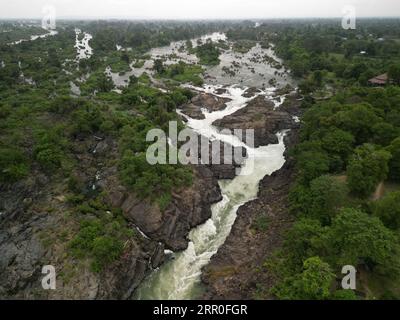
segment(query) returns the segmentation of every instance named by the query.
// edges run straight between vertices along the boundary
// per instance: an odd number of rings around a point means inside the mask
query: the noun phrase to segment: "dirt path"
[[[384,194],[385,189],[384,182],[380,182],[376,189],[376,190],[373,195],[372,198],[373,201],[377,201],[377,200],[381,199]]]

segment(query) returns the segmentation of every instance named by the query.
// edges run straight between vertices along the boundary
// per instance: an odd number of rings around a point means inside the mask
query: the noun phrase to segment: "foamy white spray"
[[[246,89],[233,86],[227,88],[226,93],[217,95],[231,99],[224,110],[210,113],[203,110],[205,116],[204,120],[196,120],[186,116],[188,126],[198,133],[212,139],[216,139],[230,143],[234,146],[245,146],[249,155],[241,170],[245,170],[251,164],[253,168],[248,175],[239,175],[233,179],[219,182],[223,196],[223,200],[212,206],[212,217],[205,223],[192,230],[189,236],[190,241],[188,247],[185,251],[173,254],[173,258],[153,273],[137,290],[137,299],[192,299],[197,297],[201,289],[200,284],[201,269],[208,264],[211,258],[225,241],[236,218],[237,211],[240,206],[257,197],[259,183],[264,176],[268,175],[281,168],[285,162],[284,155],[285,147],[283,142],[284,132],[278,133],[279,144],[264,146],[257,148],[251,148],[245,145],[233,135],[222,135],[212,123],[245,107],[252,98],[243,97]],[[219,86],[208,86],[204,88],[193,88],[198,90],[215,94]],[[261,93],[268,95],[272,94],[273,88]]]

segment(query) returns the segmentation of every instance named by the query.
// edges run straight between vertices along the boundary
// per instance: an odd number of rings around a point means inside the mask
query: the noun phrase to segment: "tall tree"
[[[312,257],[304,261],[302,272],[292,277],[288,278],[280,285],[275,288],[274,293],[281,299],[312,300],[321,300],[329,298],[330,294],[330,289],[333,283],[335,276],[330,267],[329,264],[323,261],[318,257]]]
[[[393,272],[393,277],[400,271],[399,250],[400,249],[398,239],[393,232],[386,228],[380,220],[376,217],[371,216],[357,209],[343,209],[333,220],[332,226],[328,230],[326,234],[326,244],[329,260],[337,266],[366,264],[372,269],[378,266],[382,271],[389,272]]]
[[[392,157],[389,162],[389,178],[396,181],[400,181],[400,137],[392,141],[391,145],[386,149],[391,153]]]
[[[393,192],[390,193],[380,200],[372,204],[374,214],[379,217],[388,228],[398,230],[400,227],[400,192]]]
[[[389,68],[388,75],[391,80],[395,83],[399,85],[400,83],[400,64],[392,64]]]
[[[374,145],[368,144],[364,144],[356,149],[347,167],[347,179],[350,190],[361,197],[366,197],[372,194],[379,183],[386,178],[389,171],[388,164],[391,157],[390,153],[384,150],[377,149]]]
[[[344,205],[347,197],[348,190],[345,184],[330,176],[322,176],[313,180],[310,185],[310,196],[309,198],[310,202],[308,206],[308,216],[319,220],[324,225],[331,223],[331,219],[335,216],[339,208]]]

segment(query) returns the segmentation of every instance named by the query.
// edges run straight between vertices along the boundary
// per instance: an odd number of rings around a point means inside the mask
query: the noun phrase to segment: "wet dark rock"
[[[223,199],[214,172],[205,166],[195,166],[194,186],[183,190],[177,190],[169,207],[162,213],[156,205],[140,199],[123,187],[118,178],[116,167],[103,167],[108,159],[113,159],[117,153],[116,142],[109,138],[97,139],[88,137],[77,140],[73,145],[73,151],[78,163],[78,168],[71,175],[73,183],[68,184],[78,193],[97,194],[103,191],[107,191],[109,204],[121,208],[130,223],[132,229],[140,228],[150,239],[139,233],[124,244],[123,256],[99,273],[91,272],[89,261],[76,259],[69,254],[68,244],[71,238],[54,243],[65,230],[70,238],[77,233],[75,219],[66,216],[70,209],[67,203],[64,186],[58,181],[50,181],[48,177],[38,172],[28,179],[10,186],[0,185],[0,298],[38,299],[129,299],[146,276],[165,261],[164,249],[181,250],[186,249],[188,241],[187,236],[192,228],[206,221],[211,215],[210,205]],[[43,290],[41,286],[42,266],[51,264],[55,266],[57,274],[57,290]],[[95,176],[99,171],[102,178],[96,182],[96,191],[91,190]],[[60,273],[68,277],[68,282]]]
[[[261,90],[257,88],[253,88],[255,87],[247,89],[243,95],[244,97],[249,98],[253,97],[258,94],[261,93]]]
[[[300,117],[304,111],[301,107],[302,101],[302,96],[295,91],[290,93],[286,96],[284,103],[281,105],[280,109],[287,112],[292,116],[295,116]]]
[[[215,93],[219,95],[221,95],[227,93],[227,89],[225,88],[220,88],[216,90],[215,89]]]
[[[125,255],[117,262],[102,273],[102,277],[106,279],[99,283],[98,291],[96,294],[96,299],[114,299],[125,300],[133,298],[135,290],[149,273],[161,265],[164,261],[164,245],[150,241],[143,241],[145,242],[141,245],[147,249],[144,251],[135,243],[131,244],[129,249]]]
[[[257,199],[247,203],[239,208],[236,220],[232,228],[231,233],[207,266],[203,268],[202,279],[207,292],[200,298],[217,300],[222,299],[233,299],[243,300],[254,299],[261,283],[266,292],[265,298],[270,299],[274,298],[267,292],[274,286],[276,279],[268,270],[259,271],[265,260],[273,254],[282,244],[283,236],[293,223],[293,218],[288,211],[288,201],[287,197],[295,176],[294,161],[286,155],[287,161],[281,169],[266,177],[261,182]],[[289,148],[298,142],[298,129],[290,130],[284,141]],[[261,216],[266,216],[268,220],[268,230],[260,231],[255,229],[256,220]]]
[[[287,84],[287,85],[281,88],[278,88],[274,93],[275,96],[282,96],[288,94],[292,92],[294,92],[294,88],[291,85]]]
[[[44,246],[40,238],[41,232],[55,223],[57,219],[41,212],[33,215],[25,211],[25,206],[22,202],[17,202],[11,213],[6,207],[3,219],[0,220],[0,297],[5,298],[13,296],[17,293],[23,297],[22,292],[31,290],[41,285],[38,279],[42,265],[49,264],[46,260],[47,250]]]
[[[254,129],[254,147],[257,147],[265,145],[278,143],[277,137],[275,136],[278,131],[295,127],[295,122],[292,117],[288,112],[284,111],[279,108],[275,109],[272,101],[268,100],[263,96],[258,96],[249,102],[245,108],[239,110],[233,114],[222,119],[214,122],[215,125],[221,128],[238,129],[246,130],[247,129]]]
[[[222,198],[217,180],[211,170],[204,166],[194,166],[194,172],[195,176],[193,186],[180,191],[173,194],[173,198],[170,204],[164,212],[161,212],[157,204],[137,197],[123,186],[119,182],[115,176],[109,176],[102,182],[104,189],[109,190],[107,198],[112,206],[121,208],[126,218],[136,225],[148,236],[153,240],[164,243],[166,248],[176,251],[186,249],[188,242],[187,238],[188,234],[192,228],[208,220],[211,216],[210,205],[221,200]]]
[[[193,104],[189,103],[181,107],[181,111],[186,115],[193,119],[202,120],[206,119],[201,108]]]
[[[202,109],[206,109],[209,112],[219,111],[226,108],[226,103],[230,101],[230,99],[224,98],[219,97],[211,94],[205,93],[201,93],[192,98],[191,102],[181,107],[183,113],[191,118],[196,119],[200,119],[200,120],[205,118],[202,112]]]
[[[154,252],[154,253],[151,258],[151,263],[153,268],[156,268],[162,264],[164,260],[165,256],[164,252],[165,248],[165,246],[161,243],[159,243]]]
[[[212,172],[214,177],[218,180],[223,179],[233,179],[236,175],[236,171],[243,163],[247,155],[246,149],[242,147],[234,147],[227,143],[222,142],[218,140],[211,141],[205,137],[201,136],[198,136],[198,144],[193,146],[193,150],[197,150],[197,156],[198,170],[202,170],[202,166],[208,168]]]

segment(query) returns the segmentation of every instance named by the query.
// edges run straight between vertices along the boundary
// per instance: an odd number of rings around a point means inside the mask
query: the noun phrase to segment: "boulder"
[[[191,118],[201,120],[205,118],[201,109],[205,109],[209,112],[219,111],[226,108],[226,103],[231,100],[227,98],[223,98],[207,93],[201,93],[192,98],[191,102],[181,107],[183,113]]]
[[[254,147],[257,147],[265,145],[279,143],[275,134],[281,130],[291,128],[295,123],[291,116],[288,112],[278,109],[280,108],[275,109],[273,101],[267,100],[265,96],[260,95],[249,102],[247,106],[224,118],[216,121],[213,124],[220,128],[237,129],[247,130],[245,129],[254,129]]]
[[[117,177],[108,173],[105,174],[106,178],[102,181],[102,188],[108,191],[107,198],[112,206],[121,208],[126,218],[153,240],[164,243],[167,249],[177,251],[186,249],[188,244],[187,237],[192,228],[204,222],[211,217],[211,204],[215,203],[221,200],[222,198],[217,180],[211,170],[205,166],[198,165],[193,167],[195,177],[192,187],[177,190],[173,194],[172,201],[163,213],[156,203],[141,199],[121,185]]]

